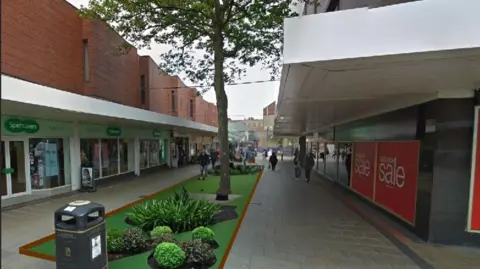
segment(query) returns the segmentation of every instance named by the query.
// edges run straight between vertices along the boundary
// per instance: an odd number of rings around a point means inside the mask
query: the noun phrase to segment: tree
[[[296,15],[291,8],[296,0],[90,0],[88,6],[80,8],[83,16],[104,21],[128,41],[138,47],[147,47],[153,42],[170,45],[172,49],[161,56],[160,68],[170,75],[184,73],[193,83],[212,86],[215,90],[218,112],[218,133],[220,145],[221,178],[216,199],[223,200],[228,199],[230,184],[228,149],[228,101],[225,89],[225,83],[231,83],[245,75],[246,67],[261,64],[271,71],[272,79],[280,73],[283,33],[284,18]]]

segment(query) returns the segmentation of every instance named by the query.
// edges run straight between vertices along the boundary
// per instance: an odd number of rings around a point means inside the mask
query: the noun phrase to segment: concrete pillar
[[[70,154],[70,166],[71,190],[74,191],[81,189],[81,178],[80,176],[81,160],[80,139],[78,133],[78,124],[76,121],[74,124],[74,134],[72,138],[71,136],[69,140]]]

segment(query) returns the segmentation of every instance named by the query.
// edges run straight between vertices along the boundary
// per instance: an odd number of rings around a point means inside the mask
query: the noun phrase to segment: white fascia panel
[[[23,103],[88,114],[146,122],[155,124],[159,124],[192,129],[204,132],[217,133],[218,131],[217,127],[207,125],[176,117],[136,108],[72,93],[37,84],[15,78],[2,74],[1,77],[1,88],[2,86],[1,96],[2,100],[6,100]]]
[[[286,19],[284,25],[284,64],[316,62],[369,57],[452,50],[476,48],[480,48],[480,25],[478,18],[480,11],[480,0],[424,0],[372,9],[364,8],[318,14]]]

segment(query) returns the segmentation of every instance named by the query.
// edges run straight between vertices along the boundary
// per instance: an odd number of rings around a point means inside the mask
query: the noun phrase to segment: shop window
[[[326,150],[325,167],[325,174],[333,180],[337,180],[338,156],[338,152],[337,145],[334,143],[328,143],[327,142],[325,152]]]
[[[345,185],[349,186],[350,182],[350,175],[352,167],[352,144],[350,143],[338,143],[338,182]]]
[[[119,158],[118,143],[118,139],[101,139],[101,157],[102,177],[104,177],[119,174]]]
[[[148,160],[149,166],[149,167],[153,167],[154,166],[159,165],[159,153],[160,149],[159,148],[159,144],[158,140],[151,140],[149,144],[149,152],[148,157],[149,155],[149,162]]]
[[[172,112],[175,112],[176,110],[175,94],[175,92],[173,89],[171,92],[171,104]]]
[[[146,84],[145,75],[141,75],[140,80],[140,87],[141,99],[141,103],[144,104],[146,103]]]
[[[124,139],[120,139],[119,143],[120,167],[120,173],[122,173],[135,170],[134,169],[134,162],[133,164],[134,157],[133,140]]]
[[[31,138],[29,141],[29,152],[30,172],[32,189],[48,189],[66,185],[65,174],[65,157],[63,139],[59,138]]]
[[[148,157],[149,141],[147,140],[141,140],[140,143],[140,167],[141,169],[149,167],[148,166]]]
[[[89,77],[90,79],[89,72],[90,74],[89,63],[89,51],[88,40],[86,39],[84,40],[83,41],[83,53],[84,75],[84,80],[85,82],[89,82]]]
[[[94,179],[96,179],[100,177],[100,168],[99,170],[100,164],[100,143],[99,139],[82,139],[80,140],[81,160],[81,165],[84,166],[92,167],[93,169],[93,175]]]

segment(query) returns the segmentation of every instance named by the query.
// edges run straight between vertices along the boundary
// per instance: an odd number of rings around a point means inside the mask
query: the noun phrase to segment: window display
[[[63,186],[66,184],[65,178],[64,157],[64,150],[63,139],[57,138],[31,138],[29,141],[29,152],[30,172],[32,189],[45,189]]]
[[[101,139],[101,157],[102,173],[102,177],[104,177],[119,174],[119,160],[118,143],[118,139]]]
[[[149,160],[148,162],[150,167],[154,166],[159,165],[159,144],[158,140],[151,140],[149,146]]]
[[[147,159],[148,154],[149,142],[148,140],[141,140],[140,143],[140,167],[141,169],[149,167],[148,166],[148,157]]]
[[[96,179],[100,177],[99,160],[100,154],[100,143],[99,139],[81,139],[80,142],[81,165],[84,166],[88,166],[93,167],[93,178]]]
[[[131,140],[124,139],[120,139],[119,144],[119,149],[120,173],[122,173],[134,170],[133,163],[129,162],[129,160],[133,160],[133,156],[134,150],[129,148],[133,147],[133,141]]]
[[[153,139],[148,140],[140,140],[140,168],[142,169],[156,166],[161,164],[166,163],[164,149],[162,142],[162,140],[158,139],[153,140]]]

